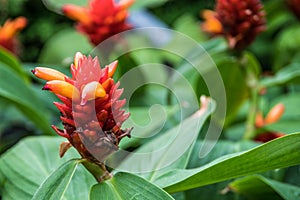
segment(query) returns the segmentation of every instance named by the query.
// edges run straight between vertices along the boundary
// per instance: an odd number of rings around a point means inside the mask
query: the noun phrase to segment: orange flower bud
[[[279,120],[283,114],[285,109],[285,106],[281,103],[279,103],[276,105],[270,110],[265,119],[265,124],[270,124],[275,122]]]
[[[81,100],[81,105],[85,105],[88,100],[92,100],[100,97],[100,98],[105,96],[106,94],[105,90],[102,85],[98,82],[97,81],[93,81],[84,86],[83,91],[82,89]]]
[[[7,20],[3,26],[1,27],[0,25],[0,46],[11,52],[16,55],[18,55],[20,52],[20,46],[19,40],[15,37],[18,32],[24,28],[27,24],[27,19],[23,17],[19,17],[14,20]]]
[[[37,77],[43,79],[47,81],[55,80],[59,80],[64,81],[66,76],[62,73],[56,70],[49,68],[41,67],[37,67],[31,72]]]
[[[111,63],[108,65],[108,78],[111,78],[114,74],[116,70],[118,63],[118,61],[115,61]]]
[[[49,90],[52,92],[74,100],[78,100],[80,95],[78,94],[80,94],[77,88],[75,87],[71,84],[67,82],[59,80],[51,80],[53,81],[48,81],[44,87],[43,86],[43,90]]]
[[[62,11],[66,16],[73,20],[78,21],[84,24],[89,24],[91,23],[91,19],[88,12],[88,9],[86,8],[71,4],[68,4],[63,6]]]

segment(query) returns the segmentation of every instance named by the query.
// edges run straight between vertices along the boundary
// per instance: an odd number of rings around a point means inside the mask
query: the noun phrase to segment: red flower
[[[15,37],[17,33],[21,30],[27,25],[27,21],[26,18],[22,17],[19,17],[14,20],[7,20],[2,27],[0,25],[0,46],[1,46],[13,53],[17,55],[19,52],[19,43],[16,37]]]
[[[289,7],[298,19],[300,20],[300,0],[287,0],[287,3]]]
[[[91,0],[88,8],[74,5],[67,5],[63,6],[62,10],[66,16],[78,22],[77,27],[76,25],[77,30],[87,35],[91,41],[95,46],[109,37],[126,30],[130,29],[132,27],[125,22],[128,16],[127,8],[132,5],[134,0],[122,0],[117,4],[112,0]]]
[[[125,113],[121,108],[126,103],[126,99],[118,100],[124,90],[118,89],[119,83],[115,83],[112,78],[117,66],[117,61],[116,61],[101,69],[97,58],[87,57],[78,52],[75,56],[74,62],[71,66],[71,78],[60,72],[49,68],[38,67],[32,70],[33,74],[38,77],[48,81],[42,89],[52,91],[63,103],[54,102],[54,105],[58,108],[61,113],[61,120],[65,129],[61,130],[55,126],[51,127],[60,135],[68,139],[69,143],[62,143],[60,152],[61,157],[71,145],[76,148],[82,157],[94,163],[102,163],[106,157],[118,149],[118,145],[121,139],[126,136],[130,137],[130,133],[131,129],[121,130],[122,123],[129,117],[129,113]]]
[[[219,34],[223,35],[228,41],[230,49],[242,49],[251,44],[257,35],[261,32],[265,30],[265,14],[263,10],[263,6],[259,0],[246,0],[242,1],[234,0],[218,0],[215,8],[215,12],[209,11],[204,11],[203,18],[207,20],[203,23],[202,27],[205,31],[210,33],[214,35]]]
[[[253,139],[258,142],[262,142],[265,143],[278,138],[285,136],[285,134],[277,132],[265,132],[263,133],[258,135]]]

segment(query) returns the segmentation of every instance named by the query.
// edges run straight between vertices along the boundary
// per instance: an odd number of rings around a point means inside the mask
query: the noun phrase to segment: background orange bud
[[[283,114],[285,109],[285,106],[281,103],[279,103],[276,105],[270,110],[265,119],[265,124],[270,124],[275,122],[279,120]]]

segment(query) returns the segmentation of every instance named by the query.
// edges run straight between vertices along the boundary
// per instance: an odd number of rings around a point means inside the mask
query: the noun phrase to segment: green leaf
[[[29,80],[21,65],[15,56],[0,46],[0,62],[6,65],[5,67],[9,67],[10,68],[16,72],[27,84]],[[5,65],[1,66],[2,67],[4,67],[4,66]]]
[[[119,172],[114,175],[113,178],[102,183],[93,186],[90,192],[90,200],[94,200],[98,199],[105,200],[112,200],[110,199],[119,200],[126,200],[130,199],[141,200],[161,200],[174,199],[170,195],[163,190],[142,178],[135,175],[129,173]]]
[[[293,119],[288,119],[286,120],[282,120],[278,122],[268,125],[264,126],[268,131],[279,132],[287,134],[293,133],[297,131],[299,131],[299,120]]]
[[[179,110],[178,106],[166,107],[162,107],[157,105],[155,106],[150,107],[152,108],[144,107],[133,107],[129,109],[130,114],[131,118],[125,121],[123,125],[125,126],[123,127],[134,127],[134,128],[131,133],[132,137],[133,138],[125,138],[121,140],[120,147],[124,149],[125,149],[139,142],[143,138],[149,137],[150,136],[154,133],[156,133],[164,128],[167,119],[169,119],[173,115]]]
[[[268,199],[265,197],[271,197],[271,195],[273,200],[277,197],[277,199],[294,200],[300,199],[300,188],[292,185],[269,179],[259,175],[254,175],[252,176],[248,176],[234,181],[229,184],[228,187],[232,190],[238,193],[244,194],[244,195],[257,198],[262,199]],[[278,196],[279,194],[281,198],[278,198]]]
[[[47,116],[47,112],[43,103],[36,95],[30,87],[18,76],[14,73],[11,69],[7,68],[0,63],[0,96],[8,100],[15,106],[29,119],[39,128],[46,134],[50,134],[54,132],[50,127],[50,125]]]
[[[194,168],[202,166],[209,163],[218,158],[222,156],[243,151],[248,150],[257,146],[260,144],[253,141],[240,141],[236,142],[224,140],[219,140],[212,150],[205,157],[200,159],[199,157],[199,153],[203,144],[203,140],[197,140],[197,141],[194,148],[192,152],[191,158],[189,159],[189,163],[188,168]]]
[[[199,22],[190,14],[186,14],[178,18],[174,23],[174,30],[186,35],[199,42],[204,41],[206,37],[206,36],[201,30],[199,26]]]
[[[193,115],[183,121],[178,125],[166,132],[161,134],[142,146],[138,149],[125,160],[118,168],[119,169],[142,174],[148,180],[153,181],[167,170],[172,169],[181,169],[186,167],[189,157],[191,150],[199,132],[207,118],[210,116],[215,109],[215,103],[213,100],[209,99],[206,105],[203,107]],[[146,156],[139,156],[144,155]]]
[[[68,161],[61,166],[51,174],[50,175],[39,187],[32,199],[34,200],[45,199],[62,199],[62,198],[68,187],[77,167],[80,162],[78,159],[74,159]]]
[[[79,51],[83,53],[87,53],[91,51],[93,48],[86,37],[83,35],[79,33],[74,29],[65,29],[55,34],[45,45],[40,54],[39,61],[40,63],[57,64],[61,65],[66,64],[64,65],[71,63],[75,54],[75,53]]]
[[[89,1],[87,0],[42,0],[42,1],[44,4],[48,9],[58,13],[61,13],[62,6],[66,4],[71,4],[81,6],[87,6]]]
[[[190,157],[188,168],[195,168],[201,166],[210,162],[218,158],[227,154],[239,152],[253,148],[259,144],[251,141],[245,141],[235,142],[223,140],[219,140],[212,150],[203,158],[199,158],[199,153],[203,144],[203,141],[197,141]],[[233,193],[229,193],[223,194],[221,191],[230,183],[227,181],[225,182],[221,182],[214,184],[208,185],[203,187],[197,188],[191,190],[185,191],[185,196],[189,199],[205,199],[209,196],[211,200],[229,200],[234,199]]]
[[[59,144],[66,139],[58,137],[30,137],[24,139],[0,157],[0,174],[3,174],[3,181],[0,182],[1,188],[0,195],[4,199],[23,199],[21,200],[31,199],[36,191],[49,175],[65,162],[73,158],[79,158],[79,154],[72,148],[65,154],[63,158],[59,158]],[[92,176],[80,165],[76,171],[67,191],[64,196],[64,199],[75,200],[87,199],[90,187],[96,182]],[[58,181],[56,184],[60,184]]]
[[[300,156],[299,152],[300,148],[300,133],[296,133],[285,136],[259,146],[244,152],[227,155],[220,158],[208,164],[198,168],[185,170],[174,170],[167,173],[158,178],[155,183],[156,184],[164,188],[170,193],[181,191],[198,187],[222,181],[243,176],[266,171],[296,165],[300,163]]]
[[[282,85],[287,83],[295,79],[300,77],[300,63],[293,63],[285,67],[276,73],[275,76],[266,78],[262,80],[260,84],[265,87],[270,87],[278,85]]]

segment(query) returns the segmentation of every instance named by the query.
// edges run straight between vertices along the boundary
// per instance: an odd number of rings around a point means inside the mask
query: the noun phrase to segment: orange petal
[[[14,37],[15,35],[27,25],[27,19],[24,17],[19,17],[14,20],[7,20],[3,26],[4,27],[0,28],[0,39],[10,39]]]
[[[62,7],[62,12],[68,17],[73,20],[78,21],[84,24],[90,24],[92,20],[91,19],[89,15],[88,9],[80,6],[69,4],[67,4]]]
[[[205,10],[202,12],[202,16],[205,20],[205,21],[202,25],[202,29],[207,32],[215,34],[221,33],[222,31],[222,26],[221,22],[217,19],[216,14],[214,11],[209,10]]]
[[[277,104],[270,110],[265,119],[265,124],[270,124],[275,122],[279,120],[283,114],[285,109],[285,108],[284,104],[280,103]]]
[[[78,100],[80,95],[78,89],[71,84],[67,82],[59,80],[51,80],[53,81],[48,81],[44,87],[43,86],[43,90],[49,90],[52,92],[74,100]]]
[[[40,67],[36,67],[35,69],[31,71],[36,77],[49,81],[54,80],[59,80],[64,81],[66,76],[66,75],[56,70],[50,68]]]
[[[112,78],[108,78],[107,80],[102,83],[102,85],[106,92],[107,91],[108,92],[111,88],[114,83],[114,80]]]
[[[81,105],[85,105],[88,100],[92,100],[98,98],[104,97],[106,94],[105,90],[102,85],[98,82],[97,81],[93,81],[84,86],[83,91],[82,89],[81,100]]]
[[[109,70],[108,73],[108,78],[111,78],[114,74],[116,70],[118,63],[118,61],[115,61],[113,62],[107,66]]]

